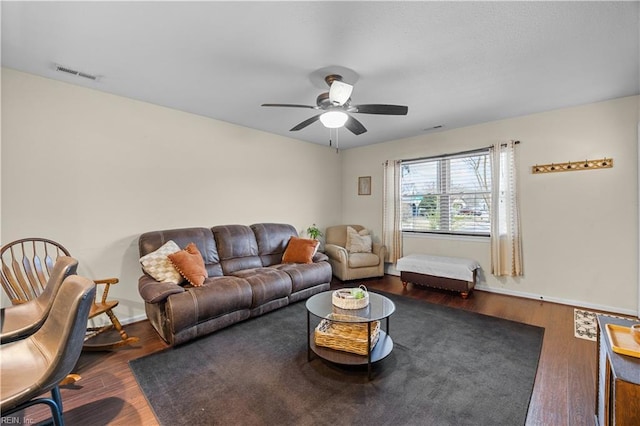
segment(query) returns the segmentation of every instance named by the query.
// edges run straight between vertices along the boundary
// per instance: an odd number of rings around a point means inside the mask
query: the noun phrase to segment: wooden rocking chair
[[[2,288],[13,305],[21,304],[33,299],[42,293],[52,271],[54,263],[59,256],[70,256],[69,251],[60,244],[51,240],[40,238],[28,238],[15,241],[5,245],[0,249]],[[105,285],[100,298],[94,298],[89,315],[89,319],[105,313],[112,324],[96,327],[88,327],[83,347],[86,350],[109,350],[137,342],[140,338],[128,336],[113,311],[119,302],[115,300],[108,300],[108,294],[110,286],[120,282],[117,278],[94,280],[95,284]],[[117,332],[106,333],[113,329]]]

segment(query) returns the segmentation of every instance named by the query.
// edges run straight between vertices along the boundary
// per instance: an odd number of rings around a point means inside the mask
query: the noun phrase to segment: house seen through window
[[[406,161],[402,162],[401,188],[402,202],[402,231],[407,232],[416,232],[490,236],[491,181],[491,169],[489,149],[478,151]]]

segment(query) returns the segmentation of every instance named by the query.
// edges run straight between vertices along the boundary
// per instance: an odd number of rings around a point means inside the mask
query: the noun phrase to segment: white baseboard
[[[127,318],[126,318],[121,321],[123,325],[129,324],[145,320],[147,320],[147,318],[146,314],[141,314],[133,317]]]
[[[508,289],[491,287],[482,284],[478,284],[474,287],[479,290],[484,291],[529,299],[546,301],[560,304],[589,309],[638,317],[638,311],[616,307],[590,303],[582,301],[546,296],[540,294],[536,294]],[[386,273],[390,275],[400,276],[400,274],[393,266],[387,265],[386,269]]]
[[[129,324],[130,324],[148,319],[145,313],[131,317],[122,317],[118,316],[118,319],[123,326]],[[90,326],[95,327],[99,327],[111,324],[111,323],[106,316],[100,315],[89,320]]]
[[[476,289],[489,292],[530,299],[546,301],[566,305],[582,308],[586,308],[611,313],[615,313],[637,317],[637,312],[633,310],[629,310],[611,306],[590,303],[582,301],[553,297],[530,293],[491,287],[482,284],[474,286]]]

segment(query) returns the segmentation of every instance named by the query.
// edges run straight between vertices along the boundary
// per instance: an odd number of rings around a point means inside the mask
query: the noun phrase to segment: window
[[[466,235],[490,236],[491,176],[491,162],[488,148],[478,151],[406,161],[402,162],[401,188],[402,202],[402,230],[406,232],[421,232]]]

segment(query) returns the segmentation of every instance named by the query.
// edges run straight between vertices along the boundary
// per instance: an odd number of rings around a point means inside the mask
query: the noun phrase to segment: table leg
[[[368,366],[368,379],[371,380],[371,366],[372,368],[371,361],[371,350],[372,350],[370,342],[371,342],[371,321],[367,322],[367,346]]]
[[[387,316],[386,321],[386,331],[387,335],[390,335],[389,326],[389,316]]]
[[[306,325],[307,342],[308,360],[310,363],[311,359],[310,334],[310,329],[309,331],[310,325],[310,313],[307,309],[307,327]]]

